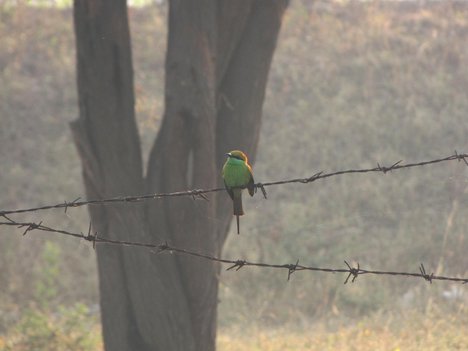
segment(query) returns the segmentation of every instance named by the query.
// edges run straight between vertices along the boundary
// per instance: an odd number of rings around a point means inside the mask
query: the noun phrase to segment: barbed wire
[[[89,205],[102,205],[114,203],[127,203],[171,197],[191,196],[193,198],[200,198],[209,201],[205,194],[225,190],[225,188],[213,188],[211,189],[196,189],[181,191],[130,196],[124,196],[102,199],[81,200],[81,198],[77,198],[72,201],[67,201],[60,203],[29,208],[8,210],[0,210],[0,216],[5,215],[32,212],[53,209],[64,209],[66,213],[68,208],[74,208]],[[279,185],[295,183],[307,184],[317,180],[347,174],[357,174],[377,172],[385,174],[391,171],[446,162],[455,160],[462,161],[468,166],[468,154],[460,154],[455,151],[452,155],[441,158],[413,163],[401,164],[402,160],[394,163],[390,167],[382,166],[378,163],[376,168],[351,169],[327,173],[320,171],[309,177],[305,178],[298,178],[254,184],[255,190],[260,189],[264,197],[267,198],[265,187]]]
[[[347,274],[344,284],[349,282],[354,283],[359,275],[372,275],[403,276],[417,278],[422,278],[430,283],[436,280],[444,281],[459,282],[464,284],[468,283],[468,278],[451,277],[436,275],[433,273],[428,274],[422,262],[419,267],[419,273],[393,271],[373,270],[365,269],[361,268],[358,262],[354,268],[345,260],[344,262],[347,268],[328,268],[308,266],[300,264],[298,259],[295,263],[279,264],[256,262],[240,259],[227,259],[170,245],[166,242],[157,244],[128,241],[116,240],[100,237],[97,232],[92,233],[90,224],[87,234],[52,228],[41,223],[43,222],[18,222],[3,214],[2,215],[5,221],[0,222],[0,226],[13,226],[19,228],[24,228],[23,236],[32,231],[37,230],[59,234],[85,240],[92,243],[94,249],[97,244],[107,244],[147,248],[152,252],[157,254],[165,252],[173,253],[195,257],[230,265],[226,270],[229,271],[233,270],[237,271],[244,267],[255,267],[275,269],[282,269],[287,271],[287,280],[289,281],[292,274],[298,271],[312,271],[328,273],[343,273]]]

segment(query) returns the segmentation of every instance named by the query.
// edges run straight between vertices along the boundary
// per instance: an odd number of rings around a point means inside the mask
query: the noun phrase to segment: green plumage
[[[228,158],[223,168],[222,174],[227,192],[233,201],[233,212],[237,220],[237,228],[239,234],[239,216],[244,215],[242,204],[242,188],[247,188],[252,197],[254,193],[254,181],[251,168],[248,162],[246,155],[240,151],[236,150],[227,154]]]

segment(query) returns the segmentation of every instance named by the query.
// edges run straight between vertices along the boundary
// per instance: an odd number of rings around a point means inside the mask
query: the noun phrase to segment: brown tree
[[[168,45],[166,58],[165,107],[163,122],[150,155],[147,175],[144,177],[139,137],[135,120],[131,49],[126,4],[125,0],[74,0],[74,16],[77,52],[77,76],[80,116],[72,125],[73,134],[82,162],[86,191],[89,198],[98,198],[221,186],[220,171],[225,151],[236,148],[244,149],[252,158],[256,151],[266,82],[270,65],[287,0],[170,0]],[[97,245],[97,252],[104,342],[107,350],[193,350],[215,350],[216,319],[219,265],[209,261],[165,254],[155,255],[137,248]],[[218,193],[206,201],[198,201],[195,207],[192,199],[178,198],[141,203],[89,207],[94,229],[103,237],[144,242],[168,242],[173,245],[219,256],[233,215],[227,194]]]

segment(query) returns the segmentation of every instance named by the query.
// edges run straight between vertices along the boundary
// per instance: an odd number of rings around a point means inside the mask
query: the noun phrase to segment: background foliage
[[[254,169],[257,182],[312,175],[317,172],[389,164],[401,159],[410,162],[467,151],[468,73],[468,5],[460,2],[317,2],[293,0],[287,14],[270,76],[258,157]],[[466,231],[468,216],[467,167],[459,163],[400,171],[392,174],[336,177],[308,185],[290,185],[269,188],[269,199],[246,200],[241,236],[231,235],[224,252],[226,257],[283,263],[299,261],[307,265],[341,266],[344,259],[360,263],[364,268],[415,271],[422,261],[429,270],[449,275],[468,275]],[[17,6],[0,6],[0,143],[1,147],[0,208],[15,208],[71,200],[83,194],[80,166],[67,124],[77,116],[72,15],[70,8],[32,7],[21,1]],[[361,320],[386,320],[405,317],[408,309],[453,318],[459,328],[466,328],[466,319],[460,319],[468,294],[464,286],[397,278],[359,277],[356,283],[343,286],[344,276],[299,272],[287,283],[284,272],[245,268],[237,272],[222,272],[219,323],[225,330],[249,325],[306,327],[320,323],[331,329]],[[78,314],[96,316],[97,284],[94,253],[87,243],[33,232],[22,238],[17,230],[0,228],[0,333],[14,341],[18,331],[43,317],[51,322]],[[166,25],[165,4],[130,9],[136,96],[136,109],[145,158],[157,130],[163,110],[163,90]],[[27,218],[76,231],[87,231],[87,211],[74,209],[67,212],[44,212]]]

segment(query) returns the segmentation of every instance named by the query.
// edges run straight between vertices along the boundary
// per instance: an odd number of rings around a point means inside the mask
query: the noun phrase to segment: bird
[[[255,188],[252,168],[248,162],[248,158],[246,154],[239,150],[234,150],[225,154],[227,158],[222,170],[222,175],[227,192],[233,201],[233,215],[236,216],[237,228],[237,234],[239,234],[239,216],[242,216],[244,213],[242,205],[242,190],[247,187],[250,196],[253,196]]]

